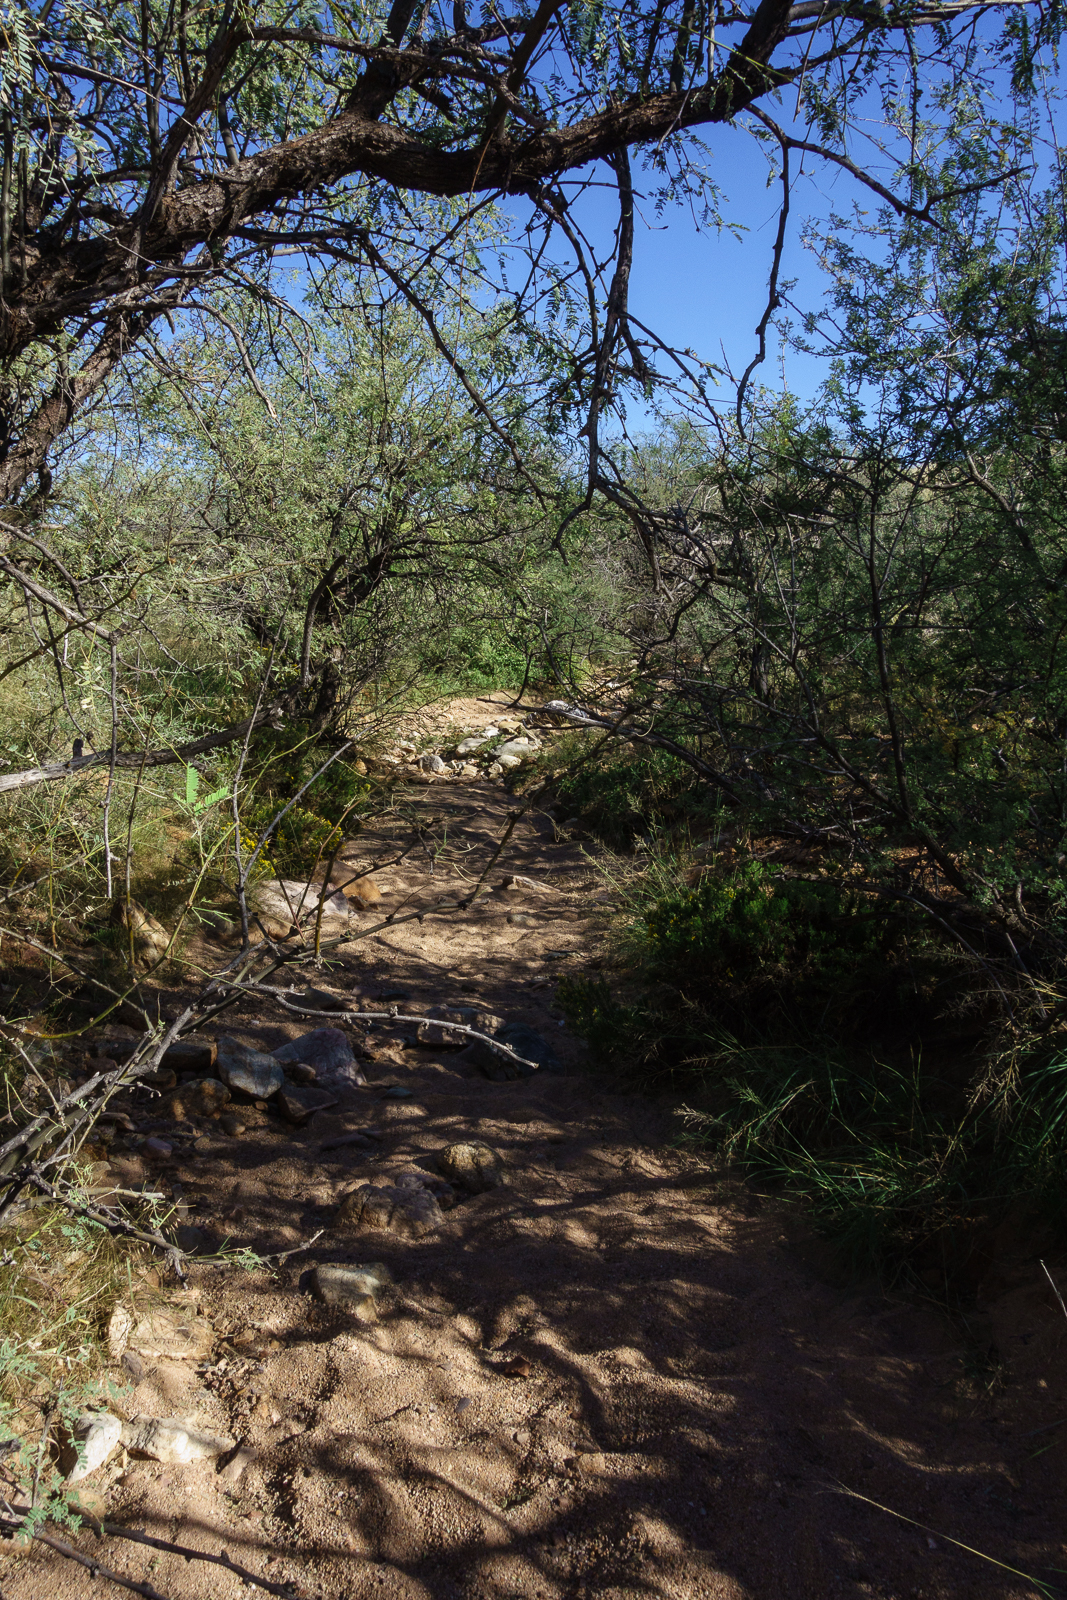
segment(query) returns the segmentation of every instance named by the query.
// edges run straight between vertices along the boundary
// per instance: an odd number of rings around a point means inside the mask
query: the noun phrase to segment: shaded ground
[[[257,1456],[235,1484],[211,1464],[177,1467],[120,1459],[98,1476],[112,1518],[231,1557],[322,1600],[388,1595],[407,1600],[528,1600],[777,1597],[1024,1597],[1036,1586],[951,1545],[943,1534],[1066,1589],[1062,1489],[1067,1440],[1063,1355],[1067,1326],[1024,1242],[1006,1233],[985,1287],[990,1302],[963,1333],[929,1310],[835,1284],[816,1250],[771,1207],[669,1144],[677,1129],[669,1107],[612,1093],[587,1075],[551,1000],[558,971],[594,959],[603,933],[602,887],[579,850],[538,817],[522,823],[491,881],[519,872],[537,885],[496,891],[466,919],[385,929],[317,981],[342,998],[403,994],[401,1009],[456,1000],[530,1023],[552,1039],[570,1073],[519,1083],[487,1083],[454,1052],[413,1047],[403,1023],[368,1036],[367,1084],[298,1131],[271,1118],[239,1140],[210,1131],[207,1146],[169,1169],[200,1226],[268,1252],[289,1249],[326,1230],[273,1273],[197,1267],[190,1295],[220,1336],[209,1365],[157,1361],[123,1403],[127,1414],[188,1414],[246,1441]],[[433,1151],[467,1135],[489,1143],[505,1158],[508,1186],[457,1204],[439,1230],[415,1241],[332,1226],[332,1210],[347,1186],[432,1163]],[[385,876],[386,908],[432,901],[476,877],[504,827],[512,797],[487,783],[412,789],[409,814],[436,819],[425,850]],[[82,1534],[98,1560],[176,1600],[248,1594],[230,1574]],[[311,1300],[305,1274],[313,1261],[385,1261],[396,1278],[375,1326],[363,1327]],[[3,1600],[89,1600],[107,1585],[40,1551],[0,1560]],[[305,1029],[258,1006],[233,1018],[228,1031],[271,1048]],[[408,826],[400,815],[362,840],[370,860]],[[365,1148],[321,1149],[331,1137],[370,1126],[380,1135]],[[848,1488],[925,1525],[912,1527],[843,1492]],[[137,1158],[115,1161],[116,1177],[136,1179]],[[529,1365],[525,1376],[502,1370],[517,1356]],[[398,1082],[412,1099],[382,1098]]]

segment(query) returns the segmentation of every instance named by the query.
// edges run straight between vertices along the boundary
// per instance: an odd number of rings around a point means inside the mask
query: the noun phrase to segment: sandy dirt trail
[[[212,1462],[176,1467],[120,1456],[95,1476],[116,1521],[234,1559],[311,1600],[388,1596],[403,1600],[698,1600],[1035,1596],[1035,1584],[951,1545],[946,1535],[1058,1587],[1067,1568],[1062,1493],[1067,1431],[1035,1432],[1065,1416],[1062,1318],[1025,1252],[1008,1252],[988,1326],[1005,1349],[1006,1386],[988,1389],[972,1374],[958,1328],[873,1286],[841,1288],[786,1214],[672,1145],[679,1128],[670,1106],[614,1093],[587,1073],[552,1000],[557,974],[592,960],[605,932],[601,883],[574,842],[559,842],[547,818],[523,820],[493,881],[518,872],[532,884],[494,892],[467,918],[386,929],[315,980],[343,1000],[393,998],[403,1011],[453,1001],[528,1023],[550,1038],[568,1071],[519,1082],[489,1082],[454,1051],[413,1046],[403,1021],[368,1036],[367,1083],[297,1130],[269,1116],[238,1140],[211,1130],[168,1171],[201,1227],[267,1252],[289,1249],[324,1229],[316,1243],[271,1272],[196,1266],[179,1309],[208,1317],[217,1339],[206,1362],[154,1361],[122,1403],[126,1415],[189,1415],[244,1442],[253,1456],[239,1477]],[[501,1154],[507,1185],[461,1201],[424,1237],[347,1230],[333,1215],[346,1188],[432,1167],[435,1150],[473,1137]],[[410,801],[447,841],[384,875],[385,908],[427,903],[477,875],[515,803],[500,787],[472,782],[411,790]],[[103,1564],[173,1600],[224,1600],[253,1592],[230,1573],[82,1532],[78,1542]],[[118,1589],[41,1550],[0,1558],[2,1600],[87,1600]],[[385,1262],[394,1279],[371,1326],[317,1303],[306,1289],[315,1262]],[[271,1050],[310,1028],[258,1005],[231,1017],[229,1033]],[[369,858],[401,835],[400,819],[362,836]],[[321,1147],[370,1125],[379,1136],[363,1146]],[[916,1520],[912,1527],[844,1489]]]

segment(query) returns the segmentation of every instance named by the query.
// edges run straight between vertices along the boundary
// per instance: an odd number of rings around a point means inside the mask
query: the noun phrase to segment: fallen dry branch
[[[24,1178],[25,1185],[34,1187],[48,1198],[71,1213],[96,1223],[112,1234],[131,1238],[162,1251],[166,1254],[177,1277],[184,1282],[185,1275],[182,1265],[186,1255],[179,1247],[159,1234],[137,1227],[120,1214],[86,1204],[77,1198],[71,1186],[56,1187],[32,1169]]]
[[[31,1535],[34,1541],[44,1545],[87,1569],[93,1578],[102,1577],[131,1592],[138,1594],[146,1600],[169,1600],[149,1583],[141,1583],[118,1574],[94,1558],[80,1551],[65,1541],[42,1530],[37,1530]],[[0,1518],[0,1526],[13,1532],[21,1529],[21,1524],[13,1523],[8,1518]]]
[[[293,1583],[279,1584],[259,1576],[233,1560],[225,1549],[217,1555],[156,1537],[143,1532],[100,1519],[85,1511],[78,1512],[98,1538],[109,1537],[136,1543],[158,1551],[181,1556],[187,1562],[197,1561],[222,1567],[244,1581],[284,1600],[294,1600],[298,1593]],[[150,1600],[167,1600],[147,1582],[143,1584],[120,1576],[65,1541],[41,1530],[34,1530],[32,1537],[87,1568],[95,1576],[102,1576]],[[12,1532],[22,1530],[23,1524],[13,1517],[0,1518],[0,1525]],[[8,1506],[12,1514],[24,1510],[28,1513],[30,1507]]]
[[[341,1010],[325,1013],[320,1009],[301,1007],[287,998],[282,992],[269,985],[254,983],[241,986],[242,992],[267,995],[291,1014],[322,1019],[324,1014],[339,1021],[387,1021],[419,1024],[427,1023],[451,1033],[461,1033],[475,1040],[484,1041],[493,1051],[521,1065],[540,1071],[538,1063],[530,1061],[491,1035],[466,1025],[431,1016],[402,1013],[395,1008],[384,1011],[367,1011]]]
[[[141,769],[189,762],[192,758],[237,742],[259,726],[275,722],[281,714],[280,706],[271,705],[238,723],[214,733],[178,746],[138,752],[104,751],[41,767],[0,775],[0,794],[41,783],[63,780],[95,766]]]

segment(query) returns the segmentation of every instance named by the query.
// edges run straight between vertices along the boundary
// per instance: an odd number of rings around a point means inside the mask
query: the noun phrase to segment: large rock
[[[227,1036],[218,1041],[217,1068],[221,1080],[229,1089],[241,1092],[253,1099],[268,1099],[280,1089],[285,1081],[282,1063],[274,1056],[251,1049]]]
[[[502,1186],[505,1180],[500,1156],[489,1146],[479,1141],[453,1143],[437,1154],[437,1169],[448,1182],[473,1194],[485,1192]]]
[[[316,1083],[328,1087],[339,1087],[364,1084],[366,1080],[357,1065],[351,1044],[346,1034],[337,1028],[323,1027],[309,1032],[274,1051],[273,1060],[285,1067],[289,1063],[305,1063],[315,1068]]]
[[[383,1263],[351,1264],[323,1263],[312,1269],[310,1284],[312,1292],[324,1304],[345,1309],[359,1321],[367,1323],[375,1321],[377,1314],[377,1299],[382,1290],[393,1281],[390,1271]]]
[[[338,1210],[335,1225],[360,1231],[390,1231],[405,1237],[420,1237],[440,1226],[444,1219],[440,1204],[433,1194],[421,1185],[408,1187],[402,1185],[383,1187],[364,1185],[348,1195]]]
[[[138,1416],[122,1426],[122,1441],[131,1453],[165,1463],[187,1464],[194,1461],[215,1458],[234,1448],[235,1439],[214,1434],[203,1428],[195,1418],[143,1418]]]
[[[346,896],[331,886],[300,880],[269,879],[250,888],[246,894],[249,911],[258,915],[268,935],[273,938],[287,938],[295,927],[312,928],[317,918],[320,900],[322,904],[322,926],[332,935],[348,924],[352,916],[352,908]]]

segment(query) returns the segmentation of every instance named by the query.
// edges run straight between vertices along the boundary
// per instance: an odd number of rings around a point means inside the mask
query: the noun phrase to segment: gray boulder
[[[365,1084],[365,1079],[357,1065],[350,1041],[342,1030],[330,1027],[321,1027],[305,1034],[275,1051],[272,1059],[284,1066],[290,1063],[305,1063],[315,1068],[315,1083],[328,1087],[341,1087]]]
[[[243,1093],[254,1099],[270,1099],[284,1084],[284,1073],[281,1063],[272,1056],[249,1048],[227,1036],[218,1041],[216,1069],[222,1082],[230,1089]]]

